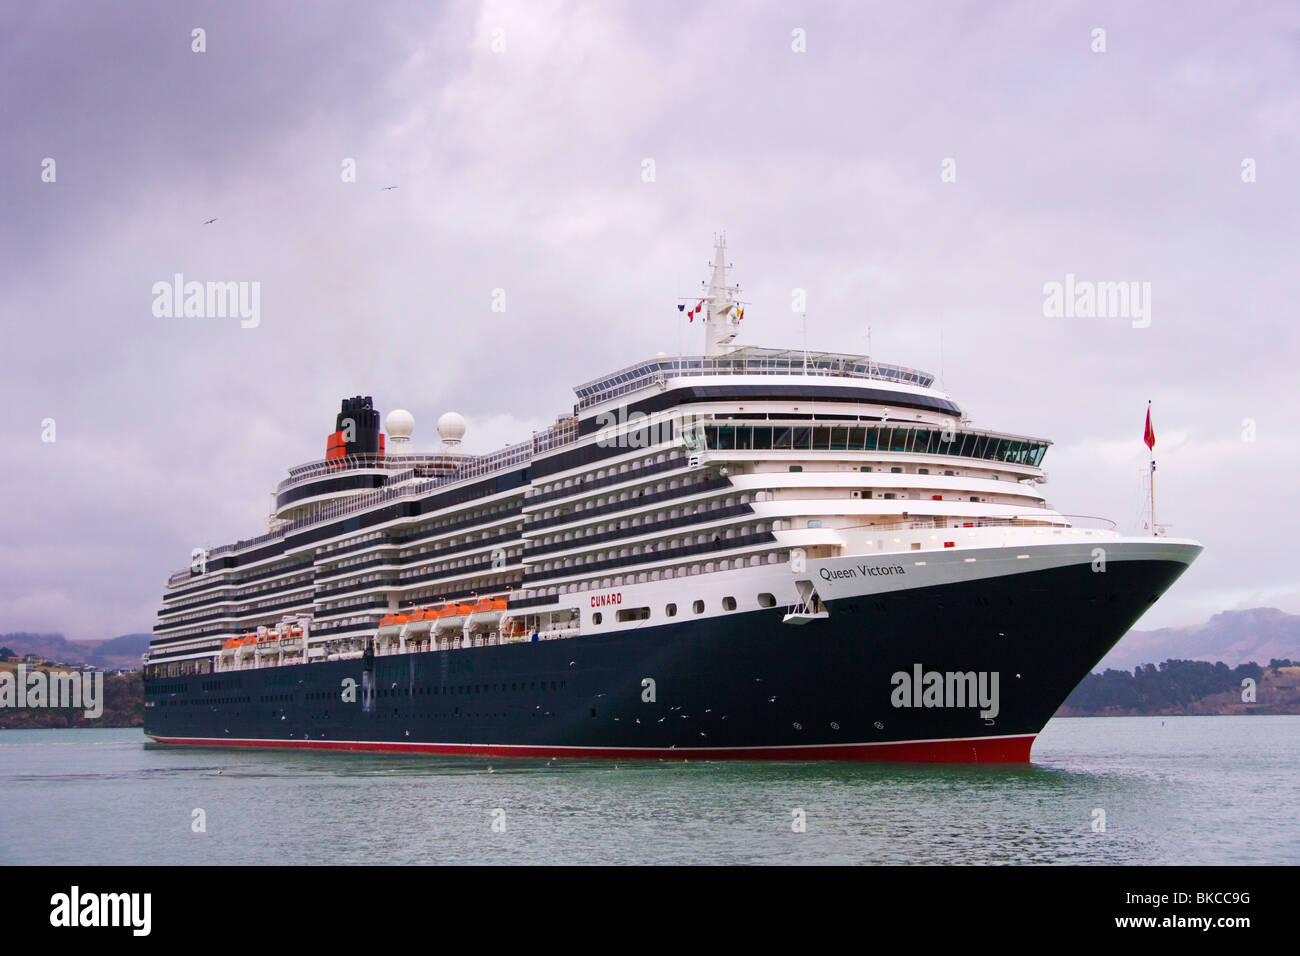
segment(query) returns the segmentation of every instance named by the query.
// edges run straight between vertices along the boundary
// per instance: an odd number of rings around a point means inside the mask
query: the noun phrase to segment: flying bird
[[[390,191],[399,188],[397,185],[389,185],[391,186],[382,187],[380,191]]]
[[[211,224],[217,221],[217,217],[214,217],[204,222],[205,225]]]

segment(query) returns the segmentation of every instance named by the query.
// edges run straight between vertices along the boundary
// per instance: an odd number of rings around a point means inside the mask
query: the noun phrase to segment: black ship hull
[[[159,744],[397,751],[541,757],[1027,761],[1033,739],[1079,681],[1188,566],[1179,560],[1117,561],[1102,575],[1083,564],[828,601],[828,617],[792,627],[781,607],[573,639],[382,656],[153,679],[147,682],[145,732]]]

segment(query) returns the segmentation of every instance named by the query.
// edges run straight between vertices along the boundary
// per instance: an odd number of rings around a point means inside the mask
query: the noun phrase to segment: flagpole
[[[1153,537],[1158,535],[1154,512],[1154,477],[1156,469],[1154,459],[1153,450],[1150,450],[1150,505],[1152,532]]]
[[[1148,435],[1150,439],[1148,443],[1149,453],[1149,491],[1150,517],[1152,536],[1158,536],[1154,510],[1154,477],[1156,468],[1154,458],[1154,437],[1150,422],[1151,401],[1149,399],[1148,406],[1147,421]]]

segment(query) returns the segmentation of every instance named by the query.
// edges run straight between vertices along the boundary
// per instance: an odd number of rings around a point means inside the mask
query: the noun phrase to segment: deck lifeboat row
[[[407,636],[418,636],[432,632],[439,634],[461,630],[467,622],[473,627],[498,624],[507,609],[507,600],[503,598],[486,598],[473,604],[455,603],[384,616],[380,622],[378,632],[379,637],[390,637],[399,635],[405,626]]]
[[[230,656],[235,653],[247,654],[257,650],[274,653],[291,645],[298,645],[303,635],[303,627],[286,625],[278,629],[274,628],[259,629],[258,633],[251,633],[241,638],[232,638],[225,641],[222,646],[222,651],[225,656]]]
[[[263,633],[249,634],[242,638],[234,638],[226,640],[222,645],[223,649],[231,649],[243,646],[249,646],[274,642],[293,640],[302,636],[302,627],[291,627],[283,630],[269,629]]]

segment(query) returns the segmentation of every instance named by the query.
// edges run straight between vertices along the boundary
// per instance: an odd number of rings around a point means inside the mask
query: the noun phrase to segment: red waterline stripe
[[[977,763],[1028,763],[1034,735],[874,744],[847,744],[816,747],[688,748],[620,748],[519,746],[440,743],[365,742],[318,740],[199,738],[174,738],[149,735],[157,743],[167,745],[318,749],[360,752],[381,752],[533,758],[612,759],[791,760],[821,760]]]

